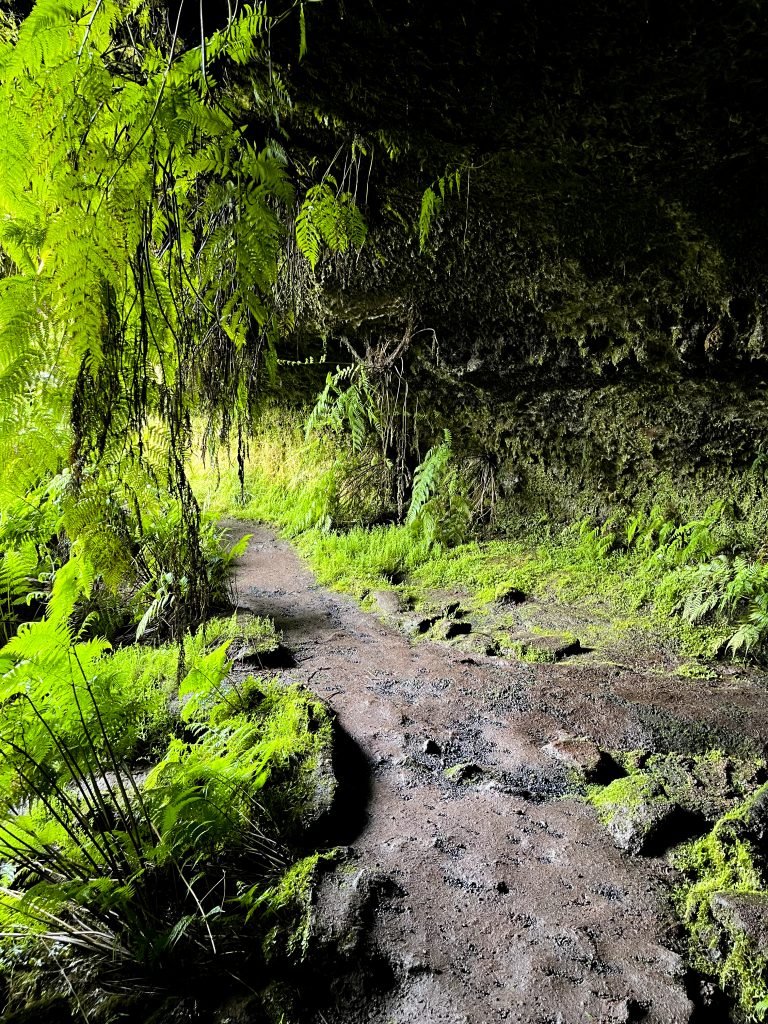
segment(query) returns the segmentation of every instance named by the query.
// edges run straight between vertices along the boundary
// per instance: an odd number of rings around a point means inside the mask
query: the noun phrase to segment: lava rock
[[[403,623],[403,627],[407,635],[412,636],[424,635],[439,619],[439,616],[412,616]]]
[[[462,762],[447,768],[444,772],[445,777],[453,782],[464,783],[476,781],[484,774],[483,769],[473,762]]]
[[[674,822],[681,811],[673,802],[660,798],[634,806],[618,808],[605,823],[614,842],[619,849],[631,854],[649,854],[673,845],[675,833]]]
[[[466,635],[472,632],[472,626],[470,622],[449,620],[440,624],[439,629],[439,633],[442,639],[449,640],[461,635]]]
[[[744,934],[751,943],[763,952],[768,952],[768,894],[756,893],[716,892],[710,898],[709,903],[714,917],[727,927],[730,931]]]
[[[563,762],[576,771],[587,781],[592,781],[607,775],[612,763],[610,758],[589,738],[568,737],[554,740],[543,747],[544,752],[554,758]]]
[[[580,641],[570,636],[556,635],[547,636],[531,633],[511,635],[504,645],[524,660],[549,663],[559,662],[563,658],[583,652]]]

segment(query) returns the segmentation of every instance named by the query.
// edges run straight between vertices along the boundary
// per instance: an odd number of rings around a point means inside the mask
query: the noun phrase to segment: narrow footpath
[[[760,742],[768,739],[765,692],[749,682],[682,680],[620,667],[528,664],[475,655],[444,644],[411,640],[346,597],[321,588],[289,544],[259,525],[229,522],[232,539],[248,531],[254,535],[235,572],[237,606],[274,619],[295,665],[270,672],[306,684],[335,711],[342,735],[338,768],[343,809],[327,841],[351,845],[352,857],[343,871],[330,872],[317,895],[315,943],[346,943],[350,961],[327,972],[310,1019],[321,1024],[489,1024],[496,1021],[547,1024],[584,1022],[670,1024],[715,1019],[698,1007],[697,981],[688,977],[665,896],[675,871],[662,858],[629,856],[615,848],[591,806],[568,794],[568,765],[552,755],[551,743],[571,736],[589,738],[605,748],[653,748],[655,736],[676,721],[723,736],[742,732],[746,720]]]

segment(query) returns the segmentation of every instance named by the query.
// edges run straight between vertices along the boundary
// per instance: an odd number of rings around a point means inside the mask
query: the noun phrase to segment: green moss
[[[239,898],[249,917],[259,911],[269,926],[262,943],[265,957],[268,962],[278,956],[288,956],[294,959],[303,959],[307,952],[311,935],[312,905],[315,887],[319,874],[329,866],[339,861],[343,855],[341,848],[329,851],[314,853],[301,859],[282,875],[277,883],[267,888],[256,886],[242,893]]]
[[[674,863],[687,877],[687,883],[678,890],[676,897],[679,912],[689,931],[694,965],[704,972],[716,976],[721,986],[734,996],[749,1020],[762,1021],[768,1005],[768,961],[764,950],[757,949],[747,936],[714,917],[709,899],[717,893],[767,894],[765,877],[747,824],[754,802],[768,791],[768,785],[764,785],[749,799],[723,816],[708,835],[688,845],[676,854]]]
[[[507,647],[502,647],[502,650],[505,654],[507,651],[520,660],[531,663],[554,663],[556,659],[553,653],[535,647],[531,647],[522,642],[516,642]]]
[[[202,625],[195,637],[187,640],[185,647],[185,656],[188,660],[204,647],[212,648],[224,642],[229,642],[231,652],[239,658],[249,658],[275,651],[281,643],[282,637],[271,619],[246,613],[239,613],[232,616],[209,619]]]
[[[603,821],[609,822],[617,811],[660,798],[671,798],[684,808],[704,813],[710,820],[719,786],[721,805],[734,804],[734,792],[743,795],[740,801],[719,817],[708,835],[680,847],[673,856],[673,863],[688,879],[675,894],[676,907],[690,934],[692,964],[699,970],[716,977],[722,988],[733,995],[750,1021],[762,1021],[768,1006],[768,958],[743,932],[714,916],[710,899],[717,894],[768,894],[762,862],[748,822],[756,801],[768,793],[768,785],[761,786],[744,801],[743,794],[749,791],[765,764],[761,761],[735,763],[716,749],[701,757],[683,758],[678,755],[656,755],[649,757],[639,752],[623,755],[623,766],[631,774],[604,787],[589,787],[588,798],[597,808]]]
[[[595,806],[602,821],[608,824],[618,812],[635,809],[654,800],[659,794],[659,786],[651,776],[641,771],[626,777],[614,780],[607,786],[587,786],[587,800]]]

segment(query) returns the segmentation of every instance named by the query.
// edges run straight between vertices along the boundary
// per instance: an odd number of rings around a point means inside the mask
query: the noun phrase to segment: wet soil
[[[285,668],[268,667],[270,674],[305,683],[334,709],[340,729],[337,770],[342,784],[337,811],[314,842],[351,845],[350,858],[322,880],[317,893],[312,939],[320,968],[299,1000],[306,1020],[315,1024],[483,1024],[500,1021],[540,1024],[645,1021],[656,1024],[725,1020],[720,1011],[706,1009],[680,955],[667,898],[676,873],[662,858],[628,856],[615,848],[591,806],[579,800],[573,767],[552,756],[552,740],[586,736],[604,749],[764,749],[768,735],[768,701],[759,676],[687,679],[650,669],[565,660],[555,664],[535,664],[472,653],[453,644],[409,639],[400,629],[359,608],[352,599],[322,588],[288,543],[261,526],[231,522],[230,535],[254,534],[235,572],[236,605],[273,618],[284,634]]]

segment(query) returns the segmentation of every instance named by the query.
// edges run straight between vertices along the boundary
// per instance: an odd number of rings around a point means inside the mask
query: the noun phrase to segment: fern
[[[0,242],[19,272],[0,284],[0,454],[19,433],[19,421],[51,403],[63,425],[70,416],[73,432],[55,451],[57,460],[72,458],[72,486],[62,522],[71,539],[79,538],[111,589],[133,572],[131,547],[144,519],[130,493],[141,490],[142,462],[152,467],[151,489],[166,488],[180,508],[173,554],[149,572],[139,565],[140,586],[155,585],[164,572],[174,574],[174,629],[183,630],[185,618],[200,619],[213,598],[206,579],[204,530],[185,473],[193,411],[226,432],[234,423],[241,437],[251,419],[259,365],[273,374],[284,326],[275,301],[285,240],[297,204],[287,156],[274,144],[259,150],[244,138],[242,106],[217,80],[246,65],[254,96],[248,116],[271,123],[291,106],[269,51],[269,37],[277,21],[263,4],[244,7],[199,47],[170,46],[150,5],[141,0],[103,0],[89,5],[78,0],[38,0],[15,40],[0,46],[0,116],[9,129],[0,136]],[[326,180],[307,189],[295,220],[299,244],[314,268],[322,249],[342,251],[364,244],[365,224],[351,196]],[[150,462],[144,453],[158,421],[164,424],[163,443]],[[298,12],[303,49],[305,30],[302,4]]]
[[[462,176],[468,169],[465,165],[444,174],[425,190],[422,196],[419,219],[419,237],[421,251],[425,249],[432,226],[443,209],[448,195],[460,193]]]
[[[380,411],[364,365],[359,363],[351,367],[344,367],[327,376],[326,384],[307,420],[305,429],[307,434],[326,429],[337,434],[349,433],[354,451],[361,451],[369,437],[380,425]]]
[[[444,439],[441,443],[430,448],[424,459],[414,472],[414,479],[411,500],[406,519],[406,525],[412,524],[422,512],[439,487],[444,481],[453,456],[452,447],[452,440],[450,432],[447,428],[444,432]]]
[[[351,194],[347,192],[334,193],[327,181],[308,189],[296,216],[295,227],[296,240],[300,251],[307,259],[314,272],[324,246],[333,251],[344,252],[350,247],[359,249],[364,243],[367,231],[365,223]]]
[[[457,545],[465,539],[472,517],[472,509],[467,496],[467,485],[462,479],[454,462],[450,430],[445,429],[443,441],[429,450],[421,464],[415,470],[410,504],[406,518],[406,525],[426,542],[427,546],[439,549]]]

